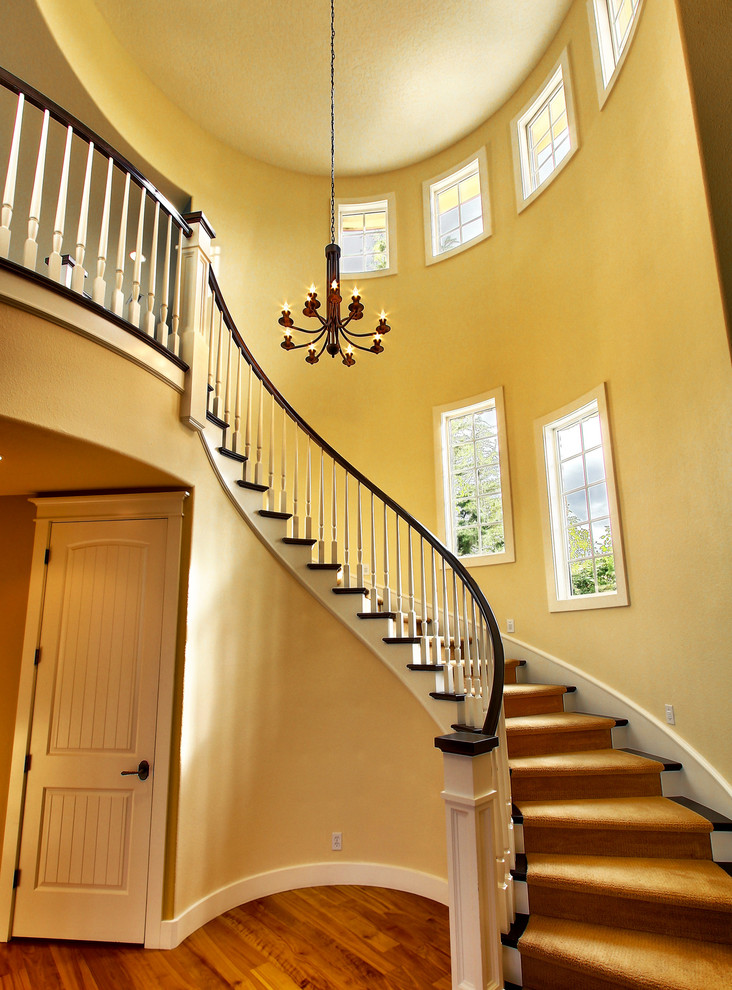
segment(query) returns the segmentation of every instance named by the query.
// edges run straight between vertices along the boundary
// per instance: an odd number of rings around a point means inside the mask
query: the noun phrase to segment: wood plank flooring
[[[145,950],[138,946],[20,939],[0,945],[0,990],[204,990],[423,990],[451,990],[448,914],[446,906],[414,895],[375,887],[329,886],[290,891],[257,900],[233,909],[199,929],[175,949],[167,951]]]

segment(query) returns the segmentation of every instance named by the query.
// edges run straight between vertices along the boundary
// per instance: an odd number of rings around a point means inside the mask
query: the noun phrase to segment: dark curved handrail
[[[0,66],[0,84],[14,93],[23,95],[26,101],[42,111],[48,111],[50,116],[65,127],[72,127],[73,131],[113,161],[122,169],[128,173],[133,181],[148,193],[175,222],[182,230],[186,238],[191,236],[191,227],[171,202],[131,163],[100,136],[63,108],[7,70]]]
[[[238,330],[222,294],[214,272],[209,268],[209,285],[214,299],[234,340],[254,372],[277,402],[307,435],[352,477],[363,484],[399,516],[437,551],[460,577],[465,586],[469,588],[491,635],[494,664],[490,699],[481,733],[486,735],[497,736],[503,693],[504,663],[504,652],[499,628],[489,604],[478,584],[455,554],[424,526],[392,498],[380,489],[327,442],[307,423],[282,395],[263,370],[252,354]]]

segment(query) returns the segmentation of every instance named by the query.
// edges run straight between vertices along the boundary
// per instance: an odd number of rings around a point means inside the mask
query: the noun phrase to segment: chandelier
[[[391,329],[386,320],[386,314],[382,311],[378,324],[373,332],[359,333],[347,329],[351,323],[362,319],[364,308],[357,288],[355,288],[348,307],[349,315],[342,320],[341,311],[340,246],[336,243],[335,232],[334,181],[335,141],[334,87],[335,38],[334,15],[334,0],[331,0],[331,60],[330,64],[331,130],[331,184],[330,207],[331,243],[325,247],[327,297],[325,318],[317,311],[322,307],[313,284],[308,292],[302,312],[304,316],[316,319],[320,325],[311,330],[294,325],[287,302],[277,323],[284,328],[284,338],[280,346],[287,351],[296,349],[307,348],[306,362],[312,365],[318,362],[324,351],[334,358],[340,354],[342,358],[342,363],[349,367],[355,364],[354,349],[380,354],[384,349],[382,338]],[[292,337],[292,330],[308,335],[310,339],[300,344],[294,344]],[[356,341],[363,338],[372,338],[372,346],[366,346]]]

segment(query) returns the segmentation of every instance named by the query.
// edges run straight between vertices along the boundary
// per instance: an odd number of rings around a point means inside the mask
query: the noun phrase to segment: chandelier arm
[[[323,325],[320,330],[316,332],[313,328],[303,328],[293,325],[287,329],[289,330],[287,331],[296,330],[299,332],[304,333],[311,335],[315,334],[314,339],[319,340],[322,335],[327,331],[324,325]]]
[[[310,347],[320,339],[320,335],[313,340],[304,342],[300,344],[294,344],[287,350],[300,349]]]
[[[361,350],[365,352],[371,352],[371,349],[355,342],[351,340],[345,335],[349,345],[353,348]],[[342,349],[340,353],[343,353]]]
[[[375,333],[380,333],[382,332],[378,330],[362,333],[356,333],[352,331],[348,331],[345,336],[352,337],[364,338],[367,337],[373,337]]]

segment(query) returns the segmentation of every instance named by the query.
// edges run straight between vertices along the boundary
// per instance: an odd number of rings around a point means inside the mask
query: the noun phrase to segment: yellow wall
[[[33,529],[34,507],[23,497],[8,496],[0,498],[0,630],[0,682],[2,686],[0,693],[0,837],[4,828],[7,796],[20,670],[18,661],[22,648],[25,613],[29,588],[31,561],[34,534]]]
[[[86,339],[0,303],[0,414],[109,448],[169,472],[194,492],[193,509],[185,525],[190,537],[183,554],[185,609],[178,686],[177,736],[174,745],[167,914],[175,916],[215,890],[260,873],[339,859],[330,849],[331,831],[343,831],[341,861],[375,863],[442,877],[446,874],[440,755],[432,746],[437,727],[408,690],[280,567],[237,514],[216,480],[198,437],[178,422],[178,395],[162,381]],[[7,779],[28,569],[28,561],[15,572],[1,618],[15,605],[15,619],[3,625],[4,650],[0,654],[0,681],[9,688],[0,701],[0,787]],[[7,539],[7,554],[28,557],[33,525],[23,498],[0,499],[0,535]]]
[[[368,318],[385,305],[394,329],[380,358],[363,357],[352,371],[324,360],[313,370],[280,349],[276,321],[282,299],[299,300],[311,279],[322,280],[327,211],[326,183],[252,162],[209,138],[151,88],[92,17],[87,32],[71,34],[67,3],[40,0],[60,43],[109,119],[176,183],[189,190],[218,230],[222,251],[222,282],[234,316],[263,366],[307,419],[356,464],[430,527],[436,527],[432,407],[504,385],[516,537],[516,563],[476,570],[502,625],[512,616],[518,637],[583,668],[662,719],[664,702],[675,704],[678,732],[730,779],[732,754],[718,745],[726,732],[726,711],[718,701],[731,693],[727,638],[732,598],[728,566],[729,462],[722,424],[730,421],[730,377],[722,305],[682,43],[675,7],[666,0],[646,0],[632,48],[604,110],[599,111],[585,0],[577,0],[542,60],[506,106],[469,137],[437,157],[389,175],[337,181],[339,196],[397,193],[398,276],[362,283]],[[607,382],[631,601],[630,607],[554,615],[547,611],[533,422],[603,382]],[[542,83],[567,43],[574,85],[581,149],[554,183],[521,216],[516,214],[509,123]],[[464,253],[427,269],[424,263],[421,184],[484,145],[488,151],[494,236]],[[133,110],[143,99],[148,110],[142,120]],[[182,138],[189,154],[177,152]]]

